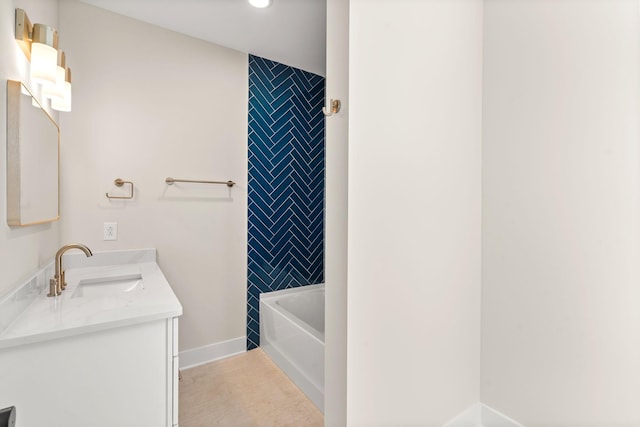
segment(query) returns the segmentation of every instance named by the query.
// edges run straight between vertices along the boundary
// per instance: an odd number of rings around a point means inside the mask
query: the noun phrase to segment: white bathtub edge
[[[180,369],[187,369],[229,357],[246,352],[246,337],[242,336],[230,340],[214,343],[193,349],[181,351],[179,354],[179,365]]]
[[[321,283],[260,294],[259,310],[260,316],[260,346],[265,353],[320,410],[324,412],[324,333],[317,330],[309,324],[292,313],[278,303],[283,297],[288,299],[288,294],[314,292],[320,289],[324,290],[325,284]]]
[[[324,412],[324,392],[314,385],[305,375],[300,372],[299,368],[291,363],[288,358],[281,353],[275,346],[267,344],[260,347],[271,359],[303,392],[318,408],[322,412]]]
[[[269,301],[290,293],[296,293],[302,291],[312,290],[316,289],[323,288],[325,284],[323,283],[318,283],[318,284],[298,286],[298,287],[289,288],[276,291],[272,291],[264,293],[260,293],[260,301]]]
[[[259,303],[262,311],[262,306],[263,304],[295,324],[300,328],[304,329],[308,334],[312,336],[314,340],[324,346],[325,340],[325,336],[323,331],[319,331],[306,321],[300,318],[285,308],[277,304],[277,301],[290,294],[297,294],[303,292],[308,292],[320,289],[325,290],[325,283],[318,283],[320,284],[306,285],[298,287],[285,289],[266,293],[261,293]],[[262,323],[262,317],[260,318],[260,323]],[[262,324],[261,325],[261,336],[262,334]]]

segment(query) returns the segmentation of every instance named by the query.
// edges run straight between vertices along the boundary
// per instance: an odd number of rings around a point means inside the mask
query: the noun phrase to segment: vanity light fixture
[[[30,63],[31,83],[36,84],[42,84],[42,97],[51,99],[51,107],[59,111],[71,111],[71,72],[66,66],[66,60],[65,55],[62,51],[58,51],[58,32],[52,27],[38,23],[32,24],[24,10],[15,8],[15,38]]]
[[[16,9],[15,18],[15,37],[27,57],[31,63],[30,70],[31,78],[34,83],[49,84],[55,84],[56,80],[58,57],[57,51],[58,45],[58,34],[56,30],[44,24],[31,24],[31,23],[25,11],[21,9]]]
[[[259,8],[264,8],[268,7],[272,4],[272,0],[248,0],[250,4],[254,7]]]

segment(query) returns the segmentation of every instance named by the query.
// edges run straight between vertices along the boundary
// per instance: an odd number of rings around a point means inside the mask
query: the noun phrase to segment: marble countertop
[[[8,313],[17,311],[17,305],[21,304],[19,310],[0,332],[0,349],[41,341],[65,337],[178,316],[182,315],[182,307],[155,260],[155,248],[146,250],[98,252],[88,259],[82,254],[66,254],[63,263],[66,273],[67,287],[59,297],[47,297],[48,289],[48,277],[27,281],[21,288],[30,287],[28,304],[22,299],[15,296],[26,292],[20,288],[16,290],[15,295],[0,301],[0,308]],[[42,275],[50,274],[52,266],[46,266]]]

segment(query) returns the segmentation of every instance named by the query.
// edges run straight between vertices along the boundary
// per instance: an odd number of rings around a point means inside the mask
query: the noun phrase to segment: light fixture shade
[[[68,68],[66,68],[66,77],[64,83],[64,98],[51,98],[51,107],[57,111],[66,112],[70,112],[72,107],[71,74],[71,70]]]
[[[56,84],[50,84],[48,83],[42,86],[42,93],[43,97],[50,98],[64,98],[65,94],[66,68],[66,60],[64,52],[58,50],[58,58],[56,70]]]
[[[249,3],[253,6],[257,8],[265,8],[271,5],[272,1],[270,0],[249,0]]]
[[[57,75],[58,53],[57,55],[58,37],[57,30],[42,24],[33,24],[33,35],[31,47],[31,64],[30,69],[32,82],[43,84],[55,84]]]

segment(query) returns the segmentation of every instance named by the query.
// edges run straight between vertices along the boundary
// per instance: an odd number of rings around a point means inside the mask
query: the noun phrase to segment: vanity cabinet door
[[[19,346],[0,350],[0,407],[15,406],[18,414],[17,422],[22,427],[110,427],[173,426],[177,424],[177,379],[177,368],[174,375],[173,327],[173,319],[161,319],[140,324],[116,328]]]

